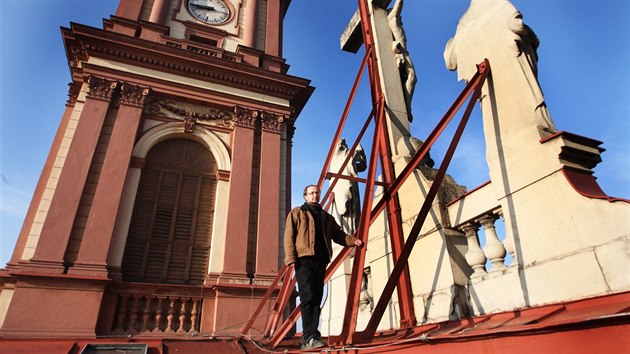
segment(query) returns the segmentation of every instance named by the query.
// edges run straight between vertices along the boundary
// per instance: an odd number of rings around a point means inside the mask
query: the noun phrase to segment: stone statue
[[[455,36],[448,41],[444,54],[445,63],[449,70],[457,70],[459,80],[469,81],[476,71],[476,66],[486,58],[490,61],[491,73],[488,82],[485,86],[481,103],[490,92],[503,125],[507,120],[526,119],[514,125],[534,124],[544,131],[555,132],[556,128],[549,115],[537,77],[537,48],[540,42],[532,29],[524,24],[521,13],[507,0],[473,0],[458,24]]]
[[[409,123],[413,120],[411,109],[411,103],[417,79],[415,69],[407,48],[407,41],[402,22],[401,14],[403,6],[403,0],[396,0],[395,4],[388,14],[387,20],[393,36],[392,48],[400,74],[403,85],[403,90]]]
[[[339,179],[333,189],[335,198],[330,210],[331,215],[333,215],[338,223],[346,233],[353,234],[358,227],[361,208],[358,183],[344,179]],[[343,175],[357,177],[359,172],[365,171],[366,167],[366,156],[360,144],[356,149],[352,158],[341,173]],[[344,139],[340,139],[337,144],[336,150],[332,158],[330,169],[332,173],[337,173],[349,153],[349,149]]]

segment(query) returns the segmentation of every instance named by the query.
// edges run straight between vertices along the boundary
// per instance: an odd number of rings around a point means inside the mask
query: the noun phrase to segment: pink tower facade
[[[314,89],[308,80],[289,75],[282,54],[282,20],[290,1],[213,1],[214,10],[196,0],[121,0],[116,14],[104,20],[102,29],[75,24],[61,30],[72,77],[65,111],[35,191],[10,262],[0,272],[0,336],[6,338],[139,336],[149,338],[178,338],[206,334],[237,333],[248,318],[252,300],[260,299],[281,264],[281,226],[290,204],[291,143],[294,123]]]

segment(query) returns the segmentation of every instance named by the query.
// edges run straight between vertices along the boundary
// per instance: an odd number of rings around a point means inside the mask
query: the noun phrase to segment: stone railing
[[[507,269],[506,265],[515,265],[514,259],[514,245],[502,224],[497,225],[502,219],[502,209],[493,194],[491,183],[488,182],[449,204],[448,207],[451,225],[465,234],[467,239],[468,249],[465,257],[473,271],[471,278],[476,279],[484,277],[489,273],[503,272]],[[503,231],[501,238],[497,232],[497,227]],[[508,258],[505,257],[509,253]]]
[[[196,335],[199,331],[199,326],[202,302],[202,298],[199,293],[199,289],[183,287],[175,293],[169,287],[164,289],[147,289],[143,292],[135,290],[131,291],[124,289],[115,290],[110,296],[115,299],[115,305],[113,309],[111,329],[110,333],[115,334],[148,335]]]
[[[487,268],[492,273],[506,270],[506,255],[509,251],[513,258],[513,248],[510,242],[503,242],[500,240],[495,227],[495,222],[500,219],[501,213],[500,209],[484,214],[457,227],[460,231],[464,232],[467,238],[468,250],[465,256],[466,260],[473,270],[472,278],[486,275],[488,273]],[[485,238],[480,238],[486,242],[482,248],[480,244],[479,230],[482,226]]]

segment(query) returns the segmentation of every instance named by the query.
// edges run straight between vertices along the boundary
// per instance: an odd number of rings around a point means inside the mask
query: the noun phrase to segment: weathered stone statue
[[[330,213],[333,215],[338,223],[346,233],[351,234],[355,232],[358,226],[361,209],[359,190],[357,182],[353,182],[345,179],[339,179],[334,187],[335,199],[331,207]],[[365,171],[366,167],[366,156],[361,146],[359,145],[350,161],[341,173],[343,175],[357,177],[359,172]],[[337,144],[337,147],[332,159],[330,169],[332,173],[337,173],[349,153],[349,149],[344,139],[340,139]]]
[[[403,92],[409,121],[411,122],[413,119],[411,111],[411,103],[417,79],[415,69],[407,48],[407,41],[402,22],[401,14],[403,6],[403,0],[397,0],[387,16],[387,20],[393,36],[392,50],[394,53],[396,61],[400,74],[403,85]]]
[[[444,54],[446,65],[449,70],[457,70],[459,80],[469,80],[476,71],[475,65],[488,58],[491,69],[490,89],[486,84],[481,104],[490,90],[502,123],[515,123],[506,121],[520,118],[512,112],[523,112],[527,117],[526,121],[517,124],[534,124],[548,132],[555,132],[556,128],[549,115],[537,77],[537,63],[538,59],[536,51],[539,41],[532,29],[524,24],[521,13],[507,0],[472,0],[470,6],[459,22],[455,36],[448,41]]]

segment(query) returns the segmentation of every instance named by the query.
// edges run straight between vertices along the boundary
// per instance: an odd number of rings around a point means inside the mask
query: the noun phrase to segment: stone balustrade
[[[115,316],[111,331],[116,334],[148,335],[152,334],[167,335],[196,335],[199,330],[199,323],[202,301],[202,297],[169,295],[156,295],[120,292],[118,296],[115,309]]]
[[[489,273],[499,273],[505,271],[507,267],[516,265],[512,239],[507,232],[500,238],[497,232],[496,224],[502,220],[502,209],[497,202],[488,202],[495,200],[492,196],[492,187],[490,181],[449,204],[448,207],[451,224],[456,229],[461,231],[466,235],[468,247],[465,257],[473,272],[470,278],[477,279],[484,277]],[[501,230],[506,231],[501,222]]]
[[[501,272],[506,270],[506,256],[508,249],[513,260],[513,247],[510,242],[500,240],[495,227],[495,222],[500,219],[500,215],[495,212],[486,213],[475,219],[466,222],[456,227],[466,235],[468,246],[468,250],[465,256],[466,260],[473,270],[472,278],[477,278],[488,274],[488,267],[490,273]],[[479,232],[482,227],[485,238],[480,239],[485,242],[482,249],[480,242]],[[511,265],[515,264],[512,260]]]

